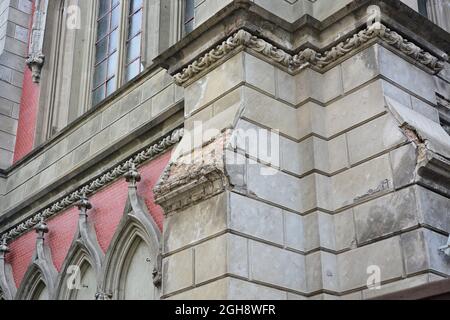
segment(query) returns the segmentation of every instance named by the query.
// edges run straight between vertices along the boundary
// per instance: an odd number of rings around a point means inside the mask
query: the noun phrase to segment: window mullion
[[[117,86],[121,86],[124,82],[124,72],[123,72],[126,59],[126,39],[128,10],[127,9],[129,5],[129,0],[122,0],[120,6],[121,4],[121,13],[119,29],[119,38],[118,53],[117,76]]]

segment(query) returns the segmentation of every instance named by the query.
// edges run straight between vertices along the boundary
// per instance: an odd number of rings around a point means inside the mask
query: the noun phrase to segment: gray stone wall
[[[254,56],[246,53],[238,54],[185,89],[187,129],[196,121],[202,121],[205,128],[264,131],[270,128],[280,130],[280,163],[274,175],[261,175],[261,169],[270,167],[270,160],[252,152],[244,139],[238,139],[226,153],[225,162],[232,189],[189,208],[174,212],[165,220],[164,237],[164,266],[163,296],[172,299],[226,298],[231,299],[337,299],[364,299],[444,278],[450,274],[450,262],[437,250],[446,242],[450,224],[447,214],[450,208],[450,199],[414,184],[415,148],[403,133],[387,107],[386,96],[399,100],[414,116],[438,124],[435,92],[449,89],[448,81],[428,74],[381,46],[374,45],[322,74],[309,69],[292,76]],[[367,289],[368,268],[373,265],[381,269],[382,290]],[[206,143],[211,139],[207,135],[202,142]],[[179,148],[186,147],[182,141]]]
[[[0,3],[0,169],[7,169],[12,163],[19,112],[19,107],[27,50],[29,19],[32,8],[32,2],[29,0],[1,0]]]

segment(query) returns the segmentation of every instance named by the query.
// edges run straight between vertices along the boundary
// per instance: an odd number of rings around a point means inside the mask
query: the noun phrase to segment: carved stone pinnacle
[[[92,205],[89,201],[86,195],[87,194],[83,194],[77,204],[78,209],[80,210],[84,210],[84,211],[92,209]]]
[[[42,217],[39,223],[36,225],[35,229],[36,231],[42,239],[45,236],[43,235],[49,232],[49,230],[47,224],[45,222],[43,217]]]
[[[125,174],[126,181],[130,184],[131,187],[135,187],[137,182],[141,181],[141,177],[139,173],[136,168],[136,166],[134,162],[131,162],[129,171]]]
[[[10,250],[8,246],[7,247],[7,242],[5,238],[4,238],[1,243],[0,248],[0,253],[3,257],[3,255],[10,252]]]

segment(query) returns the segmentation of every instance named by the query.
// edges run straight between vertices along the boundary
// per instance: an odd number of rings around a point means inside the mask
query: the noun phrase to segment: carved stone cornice
[[[155,202],[163,207],[166,215],[178,210],[182,209],[209,198],[223,191],[229,184],[226,172],[224,157],[224,146],[226,145],[228,133],[224,133],[211,141],[199,150],[195,150],[190,153],[181,156],[169,165],[157,184],[153,190],[155,197]]]
[[[240,30],[216,47],[189,65],[173,77],[178,85],[185,85],[189,83],[197,77],[215,66],[224,58],[240,49],[247,49],[263,56],[267,59],[286,68],[288,72],[294,74],[307,67],[311,67],[318,70],[322,70],[336,62],[348,54],[355,51],[369,42],[377,40],[389,46],[422,65],[433,73],[439,73],[444,67],[444,62],[449,60],[447,55],[438,57],[426,51],[412,42],[406,39],[396,32],[379,23],[376,23],[371,26],[354,34],[350,37],[323,53],[318,52],[311,48],[306,48],[294,56],[283,50],[278,48],[266,41],[253,35],[247,31]]]
[[[183,129],[177,129],[169,135],[164,138],[159,142],[149,147],[103,174],[91,182],[81,187],[75,191],[71,192],[60,200],[37,213],[31,217],[15,226],[1,236],[0,239],[13,239],[28,231],[39,223],[43,218],[47,219],[54,216],[59,213],[76,204],[81,199],[83,195],[89,196],[110,183],[125,175],[129,170],[132,163],[137,166],[141,165],[167,150],[180,141],[184,133]]]

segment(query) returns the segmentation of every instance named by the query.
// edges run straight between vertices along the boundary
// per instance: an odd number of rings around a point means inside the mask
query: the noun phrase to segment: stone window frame
[[[102,282],[104,286],[104,292],[113,300],[124,300],[125,273],[129,267],[134,254],[141,240],[150,248],[149,255],[150,259],[158,260],[160,252],[159,243],[155,243],[152,237],[141,223],[133,218],[126,218],[119,225],[109,247],[108,251],[105,256],[104,277]],[[160,290],[154,283],[155,299],[159,299],[160,295]]]
[[[89,31],[94,28],[94,9],[96,1],[70,0],[59,1],[50,1],[48,6],[46,27],[44,35],[44,54],[46,61],[43,67],[40,85],[41,91],[39,102],[39,109],[36,130],[35,147],[54,137],[61,130],[80,116],[90,109],[92,72],[90,67],[93,63],[93,54],[92,49],[95,39]],[[81,25],[86,28],[70,32],[67,27],[68,7],[80,3]],[[83,52],[78,57],[80,63],[76,72],[66,71],[64,59],[70,59],[69,54],[74,54],[75,48]],[[70,73],[71,77],[69,82],[65,79],[66,73]],[[79,49],[79,42],[83,41],[83,47]],[[62,106],[62,102],[66,101],[66,105]],[[73,50],[64,50],[68,48]]]
[[[132,259],[139,243],[137,239],[144,242],[149,249],[149,261],[153,266],[153,280],[154,298],[159,299],[161,295],[162,253],[162,234],[149,212],[143,198],[138,195],[137,188],[138,181],[141,181],[141,177],[133,162],[129,172],[125,176],[128,185],[128,198],[123,212],[123,216],[110,243],[104,260],[103,269],[104,278],[101,282],[102,286],[101,291],[105,299],[124,300],[124,290],[125,280],[124,273],[130,265]]]
[[[46,279],[41,269],[35,265],[32,265],[27,271],[18,290],[16,300],[32,300],[36,297],[38,288],[41,283],[49,290],[49,299],[51,299],[51,292]]]
[[[437,108],[438,106],[439,117],[440,123],[444,130],[450,135],[450,101],[449,99],[438,94],[437,95]]]
[[[144,16],[145,13],[144,8],[146,5],[144,0],[138,0],[142,2],[138,9],[131,10],[131,4],[136,0],[128,0],[125,13],[126,17],[126,38],[125,44],[126,48],[124,66],[125,69],[124,74],[124,81],[125,83],[130,81],[141,73],[142,73],[144,69],[143,63],[143,56],[144,52],[143,48],[144,32],[145,25]],[[128,55],[130,50],[129,43],[139,37],[139,56],[132,58],[130,62],[128,59]],[[141,13],[140,30],[130,36],[130,32],[129,31],[132,23],[132,19],[137,17],[140,11]],[[128,74],[128,68],[137,61],[139,66],[139,72],[135,73],[130,77]]]
[[[183,35],[185,35],[193,31],[195,27],[195,0],[184,0],[183,13],[183,20],[182,18],[183,24]],[[191,16],[187,19],[187,9],[188,5],[192,7],[192,12]]]
[[[92,83],[92,106],[100,103],[115,92],[120,85],[120,66],[122,26],[124,11],[124,6],[125,0],[98,0],[96,10],[96,27],[94,32],[95,38],[95,54],[94,65],[92,73],[94,79]],[[97,60],[97,57],[101,42],[105,42],[105,55]],[[99,36],[99,28],[104,20],[106,20],[105,33]],[[100,77],[99,82],[95,80],[100,73],[101,67],[104,63],[104,75]],[[105,8],[105,12],[99,12],[104,2],[109,3],[109,7]],[[96,93],[102,88],[103,94],[96,100]],[[116,23],[112,24],[114,20],[115,12],[118,14]],[[110,52],[112,42],[114,46]],[[115,42],[111,40],[115,38]]]
[[[143,1],[142,5],[142,9],[143,17],[142,15],[140,38],[141,38],[140,45],[140,51],[141,55],[140,58],[142,67],[139,73],[131,79],[127,79],[126,75],[127,63],[127,45],[129,25],[129,18],[128,11],[132,0],[120,0],[120,14],[119,33],[118,56],[118,60],[116,74],[116,88],[112,94],[141,74],[149,64],[148,54],[149,49],[145,49],[147,46],[147,40],[146,31],[148,27],[148,18],[150,7],[149,1]],[[97,19],[99,7],[97,3],[95,6],[95,26],[93,30],[93,34],[97,34]],[[108,98],[108,94],[104,99],[100,100],[98,103],[94,103],[91,96],[90,107],[90,108],[94,108]],[[91,79],[94,75],[93,69]],[[91,95],[94,88],[91,88]],[[94,49],[94,56],[95,54],[95,47]]]
[[[44,35],[44,55],[46,59],[43,66],[40,84],[41,88],[41,93],[39,101],[39,108],[34,145],[36,147],[51,139],[68,125],[91,109],[97,107],[92,103],[95,47],[97,27],[98,1],[70,0],[58,1],[50,1],[46,21],[46,27]],[[150,28],[159,34],[160,24],[159,17],[162,10],[154,10],[149,1],[144,0],[143,5],[143,11],[141,41],[141,62],[143,67],[139,74],[152,64],[152,60],[161,50],[159,36],[155,41],[147,30]],[[125,85],[134,79],[127,80],[125,76],[126,42],[126,33],[128,29],[128,22],[125,13],[131,0],[120,0],[121,12],[120,22],[119,49],[120,54],[118,64],[116,92]],[[68,5],[80,4],[81,12],[81,23],[82,29],[76,31],[74,44],[66,43],[67,29],[66,25],[67,17],[66,12]],[[75,70],[70,80],[62,80],[65,75],[62,71],[64,63],[64,59],[68,59],[66,46],[80,50],[77,55],[79,70]],[[75,46],[82,39],[83,47]],[[67,105],[61,108],[65,101]],[[96,105],[102,104],[104,99]],[[65,85],[65,90],[60,89]]]
[[[163,45],[163,47],[167,48],[173,45],[183,38],[187,33],[185,29],[185,13],[186,1],[190,1],[193,2],[194,10],[194,15],[193,19],[194,27],[195,29],[195,0],[161,0],[162,6],[161,17],[168,16],[167,24],[162,23],[169,31],[169,39],[162,39],[160,41]]]
[[[69,266],[77,266],[80,268],[80,272],[79,277],[82,278],[84,273],[86,272],[87,268],[83,270],[83,266],[87,265],[94,270],[96,274],[95,265],[88,253],[82,246],[75,246],[70,249],[66,259],[61,270],[58,281],[57,292],[57,300],[75,300],[76,296],[76,290],[70,290],[67,286],[67,282],[69,274],[67,273]],[[98,290],[99,284],[98,282],[99,276],[96,273],[97,282],[96,293]],[[95,294],[92,298],[92,300],[95,300]]]

